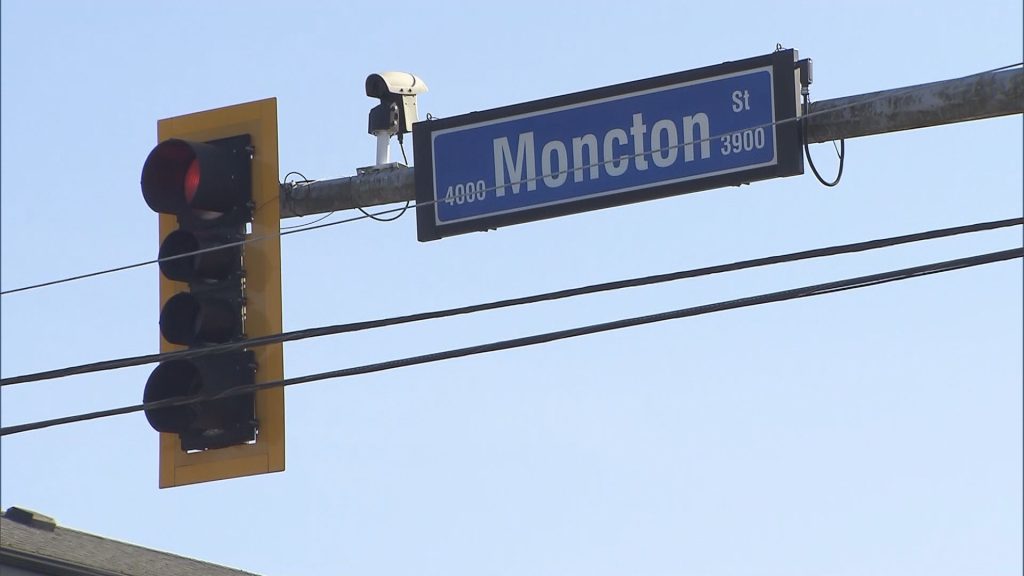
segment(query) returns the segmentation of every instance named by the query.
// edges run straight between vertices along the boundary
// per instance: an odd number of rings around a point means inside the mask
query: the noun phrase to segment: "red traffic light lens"
[[[197,158],[193,158],[186,172],[184,182],[184,193],[186,203],[190,205],[194,199],[200,183],[200,166]]]
[[[199,181],[199,160],[192,144],[184,140],[172,139],[160,143],[152,150],[147,158],[142,171],[141,185],[144,198],[150,208],[159,213],[179,214],[186,210],[198,191]]]

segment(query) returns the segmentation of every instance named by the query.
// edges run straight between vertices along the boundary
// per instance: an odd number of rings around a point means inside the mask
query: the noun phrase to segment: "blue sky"
[[[287,397],[287,470],[282,473],[158,491],[156,434],[138,413],[4,437],[0,444],[0,504],[38,509],[66,526],[260,573],[463,574],[1020,574],[1022,570],[1022,265],[1019,260],[871,288],[645,326],[524,349],[291,387]],[[430,85],[419,101],[420,114],[444,117],[766,54],[780,42],[816,62],[812,98],[821,100],[967,75],[1022,61],[1022,7],[1013,1],[905,3],[482,3],[62,2],[3,0],[0,18],[2,193],[0,197],[0,280],[3,290],[155,258],[158,220],[143,202],[137,182],[159,119],[273,96],[279,98],[280,168],[320,179],[348,176],[375,160],[363,83],[367,74],[388,70],[413,71]],[[363,221],[287,236],[282,241],[285,330],[372,319],[944,227],[1022,216],[1022,119],[1018,116],[850,140],[842,184],[826,189],[809,174],[419,243],[412,213],[391,224]],[[290,377],[668,310],[1020,246],[1021,229],[1013,229],[413,325],[286,344],[284,372]],[[153,266],[1,297],[0,372],[5,376],[158,351],[158,270]],[[139,402],[152,365],[4,388],[0,410],[4,426]],[[826,177],[838,167],[831,144],[811,147]]]

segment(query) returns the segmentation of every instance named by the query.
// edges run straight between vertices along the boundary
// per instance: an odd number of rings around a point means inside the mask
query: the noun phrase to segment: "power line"
[[[1012,249],[837,281],[649,315],[456,349],[281,380],[231,388],[216,395],[171,398],[159,401],[0,428],[0,436],[18,433],[82,421],[142,411],[197,403],[250,393],[265,389],[290,386],[322,380],[354,376],[492,352],[530,346],[609,331],[740,308],[844,291],[1024,257],[1024,248]]]
[[[603,283],[472,305],[369,321],[342,324],[299,330],[240,341],[167,353],[152,354],[104,361],[0,379],[0,387],[94,372],[116,369],[170,360],[188,358],[242,348],[249,348],[316,337],[361,331],[402,324],[447,317],[621,289],[654,284],[802,260],[852,253],[964,234],[1022,225],[1024,218],[1014,218],[936,230],[747,260],[726,264]]]
[[[514,185],[528,183],[545,178],[556,177],[578,169],[584,169],[655,153],[679,148],[685,145],[693,145],[712,141],[745,130],[774,127],[794,122],[801,122],[813,117],[864,104],[875,100],[910,94],[916,91],[929,89],[927,85],[907,87],[904,91],[881,94],[876,97],[815,112],[808,112],[795,117],[774,121],[760,125],[717,134],[693,142],[661,147],[598,161],[582,167],[567,168],[554,172],[520,180],[505,185]],[[241,241],[158,259],[141,262],[1,291],[0,296],[66,283],[92,277],[113,273],[175,259],[189,257],[213,250],[225,249],[264,240],[269,236],[254,236]],[[360,208],[362,215],[337,221],[301,227],[284,232],[280,232],[280,236],[339,225],[366,219],[378,220],[380,216],[397,212],[403,213],[410,207],[408,201],[404,207],[391,209],[370,213]],[[993,73],[1024,65],[1024,61],[968,75],[962,78]],[[416,204],[412,207],[426,207],[442,200],[433,200]],[[496,186],[483,189],[484,192],[496,190]]]
[[[193,251],[112,268],[16,288],[0,292],[0,295],[5,295],[32,290],[127,270],[182,258],[186,258],[206,253],[245,245],[251,243],[259,242],[277,236],[269,235],[257,235],[239,241],[200,249]],[[280,232],[278,236],[284,236],[357,221],[397,211],[403,209],[390,209],[366,215],[362,215],[327,223],[302,225],[297,228]]]

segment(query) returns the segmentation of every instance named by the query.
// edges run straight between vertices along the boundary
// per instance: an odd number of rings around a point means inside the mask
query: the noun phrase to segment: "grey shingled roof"
[[[25,521],[24,510],[11,508],[0,517],[0,564],[17,564],[27,567],[26,563],[38,569],[44,566],[51,566],[54,574],[85,574],[139,576],[257,576],[251,573],[126,543],[55,525],[50,519],[36,515],[41,521]]]

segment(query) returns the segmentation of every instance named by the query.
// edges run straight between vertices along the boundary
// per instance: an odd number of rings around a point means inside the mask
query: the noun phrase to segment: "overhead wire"
[[[809,118],[882,99],[905,95],[928,88],[926,84],[880,94],[875,97],[823,110],[805,113],[792,118],[787,118],[759,125],[717,134],[692,142],[663,147],[620,156],[596,162],[586,166],[569,168],[505,184],[507,186],[528,183],[542,179],[560,176],[574,170],[588,168],[667,150],[708,142],[745,130],[774,127],[794,122],[800,122]],[[189,257],[211,251],[235,247],[249,243],[265,240],[268,236],[254,235],[241,241],[198,250],[159,259],[155,259],[39,283],[0,291],[0,296],[56,285],[154,264],[173,259]],[[280,236],[349,223],[396,212],[403,214],[409,207],[409,201],[405,207],[388,209],[370,213],[363,211],[362,215],[332,222],[308,226],[304,225],[294,230],[280,232]],[[960,79],[989,74],[1024,65],[1024,61],[960,77]],[[426,207],[445,200],[432,200],[424,202],[417,202],[413,207]],[[496,190],[497,186],[482,190],[486,192]],[[480,189],[472,193],[481,193]]]
[[[218,394],[170,398],[163,400],[4,427],[0,429],[0,436],[4,436],[61,425],[119,415],[210,401],[272,388],[283,387],[329,379],[342,378],[498,351],[507,350],[626,328],[752,306],[844,291],[1024,257],[1024,248],[1017,248],[869,275],[681,309],[655,314],[590,325],[444,351],[269,382],[230,388]]]
[[[646,286],[661,283],[797,261],[859,252],[947,237],[992,230],[1024,224],[1024,217],[986,222],[808,250],[674,272],[601,283],[526,296],[382,319],[304,329],[232,342],[166,353],[151,354],[97,362],[0,379],[0,387],[172,360],[190,358],[244,348],[250,348],[317,337],[355,332],[397,325],[561,299],[627,288]]]

